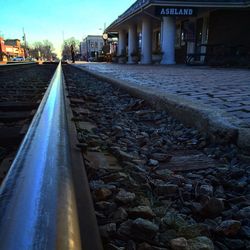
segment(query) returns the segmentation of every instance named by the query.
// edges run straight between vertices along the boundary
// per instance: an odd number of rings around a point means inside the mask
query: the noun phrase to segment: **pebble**
[[[213,218],[218,216],[223,212],[224,208],[224,203],[222,199],[212,198],[208,200],[202,208],[201,210],[201,214],[205,217],[211,217]]]
[[[241,235],[245,238],[246,238],[250,239],[250,226],[242,226],[241,228],[240,235]]]
[[[129,217],[134,218],[138,218],[138,217],[146,219],[150,219],[156,216],[153,212],[151,208],[148,206],[139,206],[137,207],[131,208],[127,210],[127,211],[129,215]]]
[[[213,186],[211,185],[201,185],[199,189],[199,193],[202,195],[214,196],[213,195]]]
[[[102,237],[107,238],[112,236],[116,231],[116,224],[114,223],[109,223],[111,224],[107,224],[99,227],[99,230]]]
[[[187,224],[184,218],[185,216],[175,212],[167,212],[165,216],[161,219],[161,228],[164,229],[174,229],[178,231],[181,228],[187,225]]]
[[[147,238],[151,239],[154,238],[159,229],[159,227],[155,224],[148,220],[140,218],[137,218],[137,219],[133,221],[132,226],[132,230],[135,235],[135,237],[143,238],[147,239]]]
[[[148,166],[158,166],[159,164],[159,162],[158,161],[153,159],[149,159],[148,164]]]
[[[175,196],[177,194],[178,190],[178,185],[174,184],[161,184],[156,187],[156,191],[158,195],[167,196],[165,197]]]
[[[185,237],[181,237],[179,238],[173,239],[170,241],[171,247],[172,250],[190,250],[187,239],[183,238]]]
[[[107,200],[112,194],[112,191],[106,188],[101,188],[99,189],[93,191],[93,192],[95,199],[95,200],[99,201],[103,200]]]
[[[245,218],[250,218],[250,206],[240,209],[237,215],[237,217],[242,218],[242,219]]]
[[[225,238],[223,242],[229,249],[235,250],[242,249],[242,250],[245,249],[245,245],[243,241],[239,239],[235,239]]]
[[[127,211],[125,209],[121,207],[120,207],[114,212],[113,216],[114,220],[119,221],[123,221],[127,219],[128,215]]]
[[[201,237],[197,237],[193,239],[188,240],[189,249],[192,250],[214,250],[214,245],[212,241],[207,237],[203,236],[199,236]]]
[[[120,190],[118,194],[116,195],[115,200],[118,202],[125,204],[130,203],[134,200],[136,196],[135,193],[127,192],[124,190]]]
[[[236,220],[225,220],[227,221],[223,221],[216,229],[217,232],[221,232],[226,236],[232,236],[236,235],[239,231],[241,227],[241,222]]]
[[[202,134],[193,128],[188,128],[168,115],[166,111],[153,110],[145,101],[131,97],[114,89],[107,83],[100,81],[85,73],[81,75],[78,71],[73,78],[73,73],[67,74],[75,69],[66,67],[66,81],[70,76],[72,88],[68,89],[71,95],[76,98],[83,96],[85,108],[89,110],[87,121],[97,125],[91,136],[84,131],[79,131],[81,142],[85,144],[84,151],[89,150],[91,144],[91,150],[107,151],[118,159],[119,170],[105,169],[92,167],[86,160],[86,167],[95,204],[96,214],[101,226],[102,235],[105,240],[105,249],[132,249],[168,250],[187,246],[189,250],[195,249],[214,249],[211,238],[219,249],[246,249],[249,244],[250,212],[250,187],[250,167],[239,162],[237,158],[237,146],[226,144],[216,144],[208,139],[207,134]],[[178,172],[168,168],[174,161],[174,152],[186,152],[186,150],[197,150],[218,159],[221,163],[217,166],[201,170]],[[82,103],[77,104],[80,108]]]
[[[120,224],[119,229],[118,227],[118,231],[119,235],[124,236],[124,235],[126,236],[130,236],[131,234],[131,229],[133,221],[132,220],[128,220]]]

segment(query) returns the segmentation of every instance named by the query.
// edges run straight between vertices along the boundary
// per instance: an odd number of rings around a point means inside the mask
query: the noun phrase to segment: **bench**
[[[197,51],[202,51],[202,46],[203,47],[207,48],[204,50],[203,48],[203,51],[207,51],[205,52],[199,52],[191,53],[187,54],[186,63],[188,65],[198,65],[221,66],[250,66],[250,47],[244,46],[245,45],[240,45],[230,46],[222,44],[201,44],[201,45],[197,47]],[[201,57],[205,57],[201,59]]]

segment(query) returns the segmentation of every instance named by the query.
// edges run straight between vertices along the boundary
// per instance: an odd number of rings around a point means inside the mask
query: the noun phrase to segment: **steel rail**
[[[80,235],[74,188],[70,166],[71,166],[71,160],[69,148],[69,143],[68,126],[64,98],[63,77],[60,62],[35,116],[14,160],[9,172],[4,181],[0,190],[0,248],[4,250],[30,250],[36,249],[47,250],[59,249],[76,250],[81,249]]]

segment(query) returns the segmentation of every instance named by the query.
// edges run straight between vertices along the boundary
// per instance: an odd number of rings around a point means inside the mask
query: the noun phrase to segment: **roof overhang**
[[[190,1],[176,0],[138,0],[112,23],[107,27],[105,31],[108,32],[115,31],[125,23],[139,15],[142,15],[143,12],[155,6],[170,6],[168,7],[174,6],[179,7],[177,6],[203,8],[246,8],[250,7],[250,0],[236,0],[238,1],[233,0],[221,1],[223,0],[214,1],[210,0],[199,1],[194,0]]]

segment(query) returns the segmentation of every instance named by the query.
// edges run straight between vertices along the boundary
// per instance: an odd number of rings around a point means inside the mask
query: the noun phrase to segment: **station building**
[[[217,54],[226,55],[234,55],[243,54],[250,57],[250,0],[205,0],[201,1],[195,0],[137,0],[134,4],[114,21],[106,30],[107,33],[112,32],[118,32],[119,36],[117,56],[121,55],[126,51],[128,63],[133,63],[132,53],[139,51],[141,64],[148,64],[152,63],[152,57],[156,54],[161,54],[160,64],[167,64],[184,63],[190,55],[192,59],[202,63],[205,59],[205,55],[212,49],[217,50]]]

